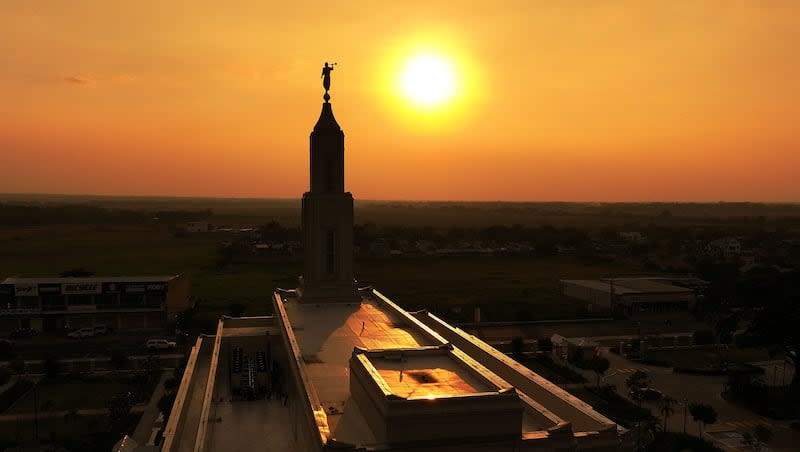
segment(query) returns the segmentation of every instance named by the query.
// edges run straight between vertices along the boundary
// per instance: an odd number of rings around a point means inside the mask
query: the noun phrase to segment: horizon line
[[[513,204],[536,203],[591,204],[727,204],[763,204],[796,205],[800,204],[800,200],[788,201],[720,200],[640,200],[616,201],[586,200],[504,200],[500,199],[492,200],[446,199],[388,199],[354,198],[354,201],[369,202],[446,203],[504,203]],[[176,199],[240,200],[287,201],[295,201],[301,198],[250,196],[220,196],[198,195],[138,195],[128,194],[124,195],[118,194],[56,193],[18,192],[1,192],[0,198],[9,197],[62,197],[115,198]]]

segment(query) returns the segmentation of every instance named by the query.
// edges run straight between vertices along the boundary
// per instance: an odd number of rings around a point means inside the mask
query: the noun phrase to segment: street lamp
[[[687,411],[688,401],[688,400],[685,396],[683,402],[684,413],[683,426],[683,433],[686,434]]]
[[[38,381],[34,381],[33,389],[34,401],[34,418],[35,434],[35,438],[38,442],[39,438],[38,417],[38,398],[37,391]]]

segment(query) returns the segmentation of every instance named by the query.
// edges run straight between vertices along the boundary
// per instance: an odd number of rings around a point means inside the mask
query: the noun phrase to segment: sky
[[[346,137],[346,188],[358,199],[413,200],[614,201],[800,201],[800,126],[800,2],[793,0],[647,1],[643,0],[505,1],[225,1],[0,0],[0,193],[39,193],[297,198],[308,189],[309,134],[320,112],[323,90],[319,75],[324,61],[339,63],[332,73],[331,104]],[[437,108],[421,108],[404,95],[399,77],[410,58],[425,52],[440,56],[454,71],[454,97]]]

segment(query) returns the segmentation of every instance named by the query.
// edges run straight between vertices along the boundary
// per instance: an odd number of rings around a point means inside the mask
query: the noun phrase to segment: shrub
[[[12,371],[17,374],[21,374],[25,372],[26,366],[25,361],[20,358],[16,358],[10,362],[9,366]]]
[[[60,374],[61,370],[61,363],[59,358],[53,355],[50,355],[45,359],[43,364],[45,375],[50,378],[56,377]]]
[[[693,333],[693,339],[695,345],[706,345],[713,344],[714,340],[714,333],[710,330],[698,330]]]
[[[165,394],[161,397],[157,403],[159,409],[164,415],[165,419],[169,417],[170,413],[176,397],[176,395],[173,391],[169,393]]]
[[[538,350],[540,351],[547,352],[551,352],[553,347],[553,345],[551,339],[547,337],[538,340]]]
[[[756,347],[760,345],[759,341],[756,335],[750,333],[741,333],[734,336],[734,343],[737,348],[749,348]]]
[[[524,346],[525,348],[524,340],[521,336],[517,336],[512,339],[511,343],[512,355],[514,359],[519,361],[523,358]]]
[[[120,349],[113,349],[111,352],[110,361],[113,368],[118,369],[123,369],[126,365],[128,361],[128,356],[126,352]]]

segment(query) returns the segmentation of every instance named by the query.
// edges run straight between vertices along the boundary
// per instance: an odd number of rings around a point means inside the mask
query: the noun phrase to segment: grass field
[[[66,446],[71,450],[84,452],[103,451],[111,450],[112,446],[122,437],[114,432],[108,432],[107,420],[106,416],[78,416],[73,418],[66,419],[62,417],[58,418],[39,419],[38,424],[38,434],[40,439],[51,444],[60,444]],[[36,429],[34,423],[28,419],[21,421],[10,421],[0,422],[0,449],[19,444],[29,444],[35,439]],[[126,422],[125,430],[131,432],[138,422],[141,414],[132,414]]]
[[[109,401],[113,396],[128,390],[128,384],[111,381],[98,381],[89,383],[80,381],[54,381],[45,379],[36,386],[39,411],[66,411],[83,409],[106,408]],[[34,412],[34,394],[32,389],[19,399],[4,414],[13,414]]]
[[[140,275],[190,273],[192,294],[201,298],[201,317],[208,321],[227,311],[230,303],[242,303],[250,315],[270,313],[270,295],[275,287],[294,288],[302,268],[299,259],[246,258],[220,270],[214,265],[218,245],[228,237],[218,234],[194,234],[181,238],[174,237],[164,228],[138,227],[48,226],[34,228],[0,229],[0,244],[6,258],[0,260],[0,276],[55,276],[66,269],[84,268],[100,275]],[[475,305],[482,306],[485,320],[529,320],[605,314],[585,312],[585,304],[559,295],[558,280],[564,278],[588,278],[619,274],[634,274],[643,270],[632,264],[618,263],[588,265],[571,256],[537,258],[506,257],[441,258],[427,257],[356,260],[355,271],[361,284],[371,284],[409,309],[428,308],[456,319]]]

